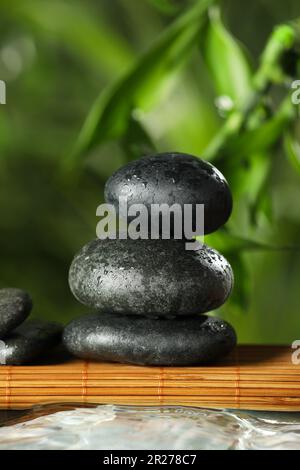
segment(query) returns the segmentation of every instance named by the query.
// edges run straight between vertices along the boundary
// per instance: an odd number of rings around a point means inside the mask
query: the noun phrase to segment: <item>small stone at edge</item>
[[[29,320],[17,328],[9,335],[4,339],[0,341],[0,364],[5,365],[18,365],[31,362],[35,358],[40,355],[46,353],[60,342],[62,333],[62,327],[59,323],[35,320]]]
[[[27,318],[31,311],[32,307],[32,301],[28,293],[20,289],[12,288],[4,288],[0,290],[0,340],[13,330],[19,325]]]

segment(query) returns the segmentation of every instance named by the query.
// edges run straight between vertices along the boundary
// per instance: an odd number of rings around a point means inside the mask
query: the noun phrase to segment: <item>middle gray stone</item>
[[[183,240],[123,240],[97,239],[87,244],[75,257],[70,268],[69,281],[72,292],[79,301],[91,308],[106,312],[126,314],[132,314],[156,317],[169,317],[198,314],[218,308],[225,302],[231,291],[233,283],[233,274],[230,266],[226,259],[215,250],[205,246],[198,250],[187,251]]]

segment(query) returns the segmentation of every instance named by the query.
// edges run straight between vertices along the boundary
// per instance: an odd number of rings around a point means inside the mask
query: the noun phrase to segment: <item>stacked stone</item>
[[[96,239],[87,244],[75,257],[70,268],[69,281],[72,292],[78,300],[96,312],[72,321],[64,330],[64,343],[69,351],[80,358],[148,365],[172,366],[210,363],[226,355],[236,345],[236,335],[232,327],[221,319],[203,314],[219,307],[224,303],[232,290],[233,280],[232,270],[226,259],[215,250],[204,245],[197,250],[186,250],[186,239],[165,239],[161,236],[157,239]],[[128,164],[114,173],[106,183],[105,194],[106,202],[114,205],[118,212],[120,198],[127,200],[128,211],[133,204],[143,204],[151,215],[151,204],[178,204],[183,208],[185,204],[192,204],[194,217],[196,204],[204,204],[205,233],[212,233],[226,222],[232,210],[232,199],[229,187],[223,175],[210,164],[190,155],[175,153],[165,153],[146,157]]]
[[[57,345],[61,339],[62,327],[59,323],[36,320],[26,320],[32,309],[32,301],[28,293],[20,289],[12,288],[0,289],[0,365],[17,365],[30,362],[41,354],[48,353],[49,349]]]

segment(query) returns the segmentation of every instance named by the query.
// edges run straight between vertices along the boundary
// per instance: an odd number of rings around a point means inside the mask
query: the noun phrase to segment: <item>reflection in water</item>
[[[184,407],[136,407],[105,405],[93,407],[62,407],[57,411],[51,407],[40,407],[30,412],[26,422],[24,416],[17,422],[10,421],[0,428],[0,449],[106,449],[110,450],[123,449],[163,449],[176,450],[185,449],[189,450],[206,449],[300,449],[300,413],[269,413],[200,409]]]

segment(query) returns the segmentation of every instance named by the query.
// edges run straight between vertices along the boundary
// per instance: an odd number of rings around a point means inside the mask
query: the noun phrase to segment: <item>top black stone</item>
[[[193,204],[193,226],[195,222],[195,210],[196,204],[204,204],[204,233],[207,234],[215,231],[227,221],[232,211],[232,196],[227,182],[223,175],[211,164],[191,155],[179,153],[160,153],[162,154],[151,155],[129,163],[115,172],[108,180],[105,187],[105,199],[107,203],[111,203],[118,209],[120,197],[127,199],[128,208],[133,204],[145,204],[150,215],[151,204],[166,204],[170,206],[175,203],[183,207],[184,204]]]

